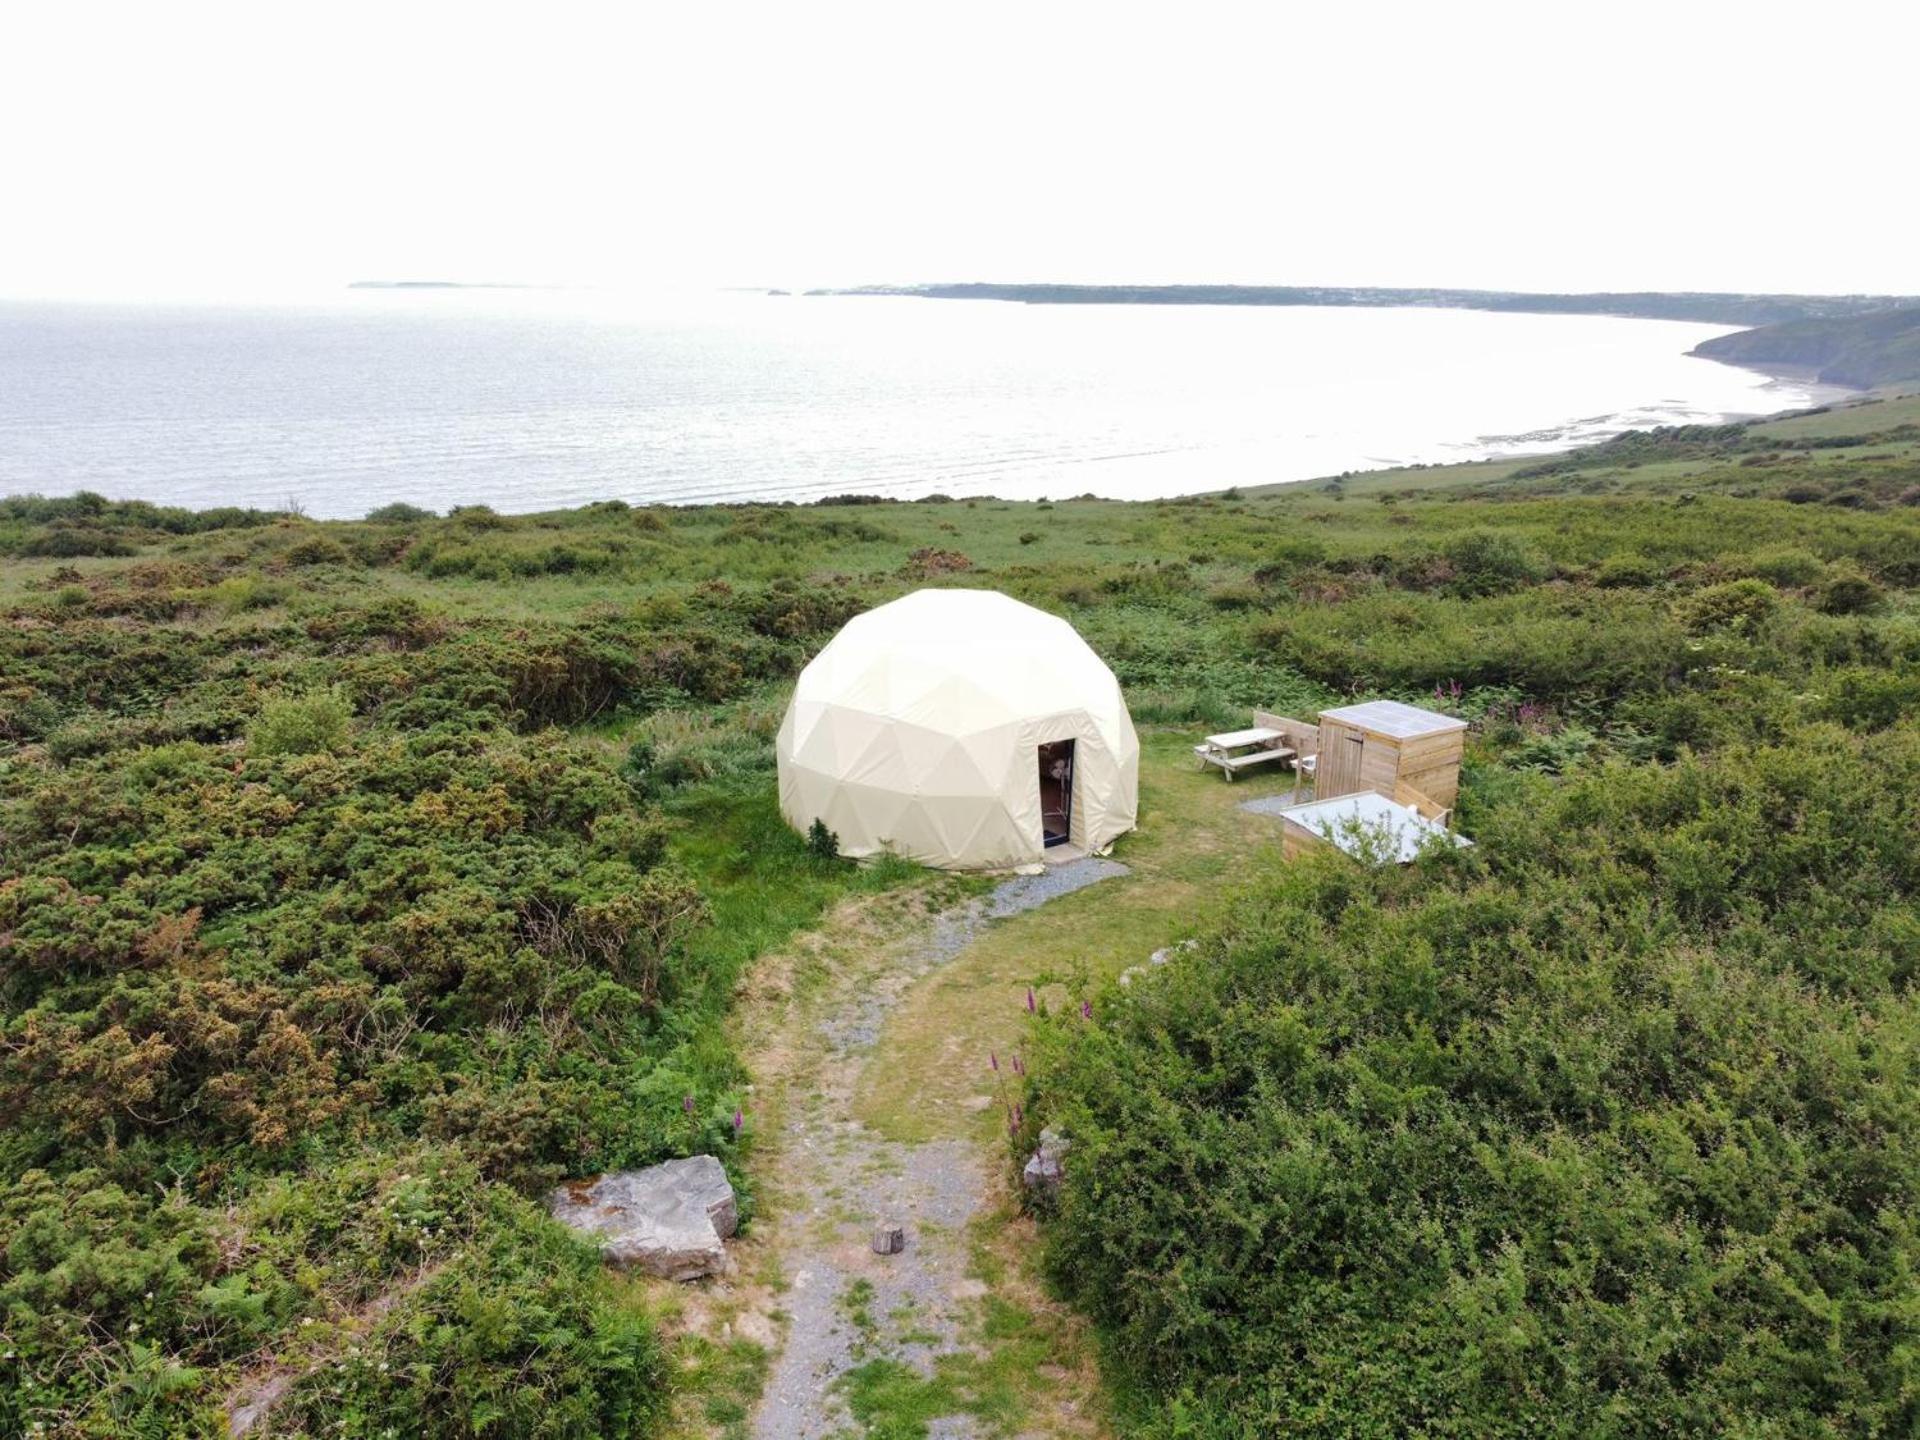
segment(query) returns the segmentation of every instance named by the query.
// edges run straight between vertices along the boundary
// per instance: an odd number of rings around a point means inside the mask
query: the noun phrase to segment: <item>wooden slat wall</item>
[[[1421,738],[1403,743],[1398,776],[1443,807],[1452,807],[1457,800],[1460,768],[1464,749],[1464,732],[1454,732]]]
[[[1359,788],[1373,791],[1387,798],[1392,798],[1400,768],[1400,741],[1367,733],[1362,754]]]

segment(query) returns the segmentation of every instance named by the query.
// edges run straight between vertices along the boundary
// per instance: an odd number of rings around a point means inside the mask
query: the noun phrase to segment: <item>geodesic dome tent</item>
[[[1055,845],[1097,852],[1134,826],[1137,810],[1139,746],[1118,681],[1069,623],[991,590],[921,590],[851,619],[802,672],[777,738],[780,804],[787,821],[804,832],[817,818],[838,835],[842,854],[861,858],[886,849],[940,868],[998,868],[1038,862]]]

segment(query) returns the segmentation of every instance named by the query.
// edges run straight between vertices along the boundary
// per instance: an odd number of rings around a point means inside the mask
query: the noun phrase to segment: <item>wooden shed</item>
[[[1319,717],[1314,796],[1320,801],[1367,790],[1423,811],[1450,811],[1457,797],[1466,721],[1396,701],[1382,700],[1323,711]]]

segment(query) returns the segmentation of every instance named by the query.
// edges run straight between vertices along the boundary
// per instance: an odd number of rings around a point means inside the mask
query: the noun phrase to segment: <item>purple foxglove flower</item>
[[[1029,987],[1026,993],[1026,1008],[1029,1013],[1036,1013],[1037,1008],[1036,1003],[1036,998],[1033,989]]]
[[[736,1137],[738,1137],[744,1125],[744,1119],[742,1111],[737,1107],[733,1115],[733,1130]]]
[[[694,1097],[690,1094],[683,1097],[683,1114],[692,1115],[694,1108]]]
[[[997,1057],[997,1053],[990,1051],[990,1066],[993,1071],[997,1073],[1000,1067]]]
[[[1092,1008],[1090,1000],[1083,1000],[1081,1006],[1081,1013],[1083,1020],[1091,1020],[1092,1016]]]

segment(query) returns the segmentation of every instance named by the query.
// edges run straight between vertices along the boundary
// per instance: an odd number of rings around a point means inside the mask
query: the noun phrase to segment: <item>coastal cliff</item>
[[[1920,305],[1855,316],[1802,318],[1717,337],[1694,347],[1691,355],[1769,372],[1812,377],[1824,383],[1869,389],[1881,386],[1920,381]]]

